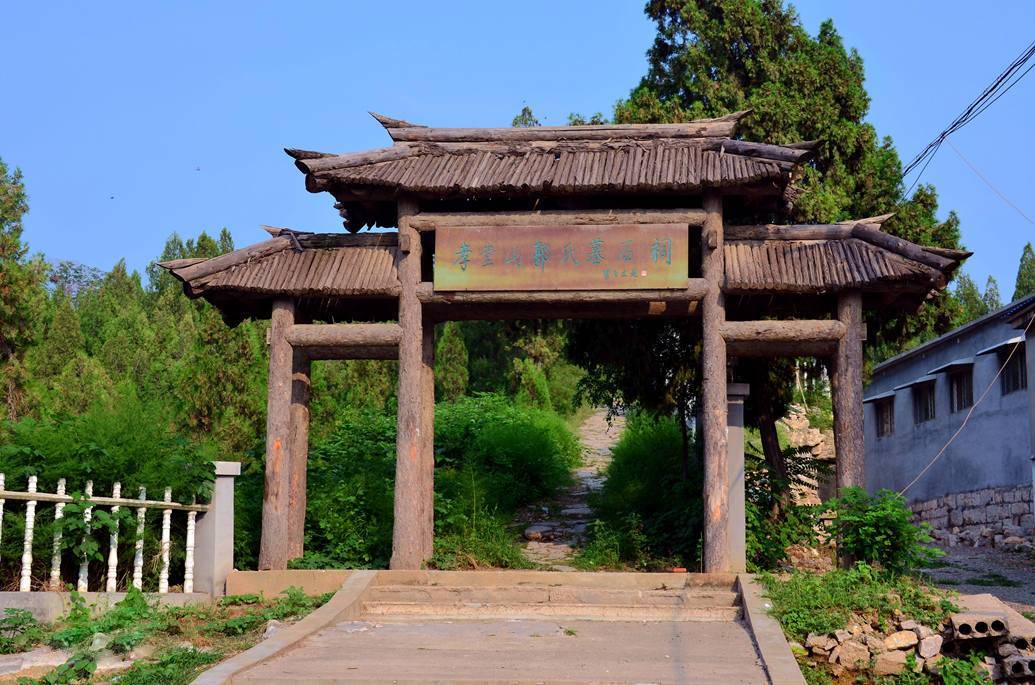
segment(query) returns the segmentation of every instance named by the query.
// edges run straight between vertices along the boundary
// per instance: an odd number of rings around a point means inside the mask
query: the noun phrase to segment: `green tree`
[[[41,259],[27,259],[28,247],[22,241],[22,218],[28,210],[28,202],[20,170],[10,171],[0,158],[0,396],[4,401],[7,417],[13,419],[24,413],[24,386],[27,374],[24,364],[24,354],[37,336],[45,295],[42,285],[45,271],[45,267]]]
[[[512,127],[537,127],[541,125],[539,120],[534,114],[532,110],[529,106],[525,105],[519,113],[512,121]]]
[[[1003,307],[997,281],[991,274],[986,281],[985,291],[982,297],[989,313],[999,310]]]
[[[989,313],[989,309],[979,289],[967,273],[960,273],[956,278],[955,297],[959,306],[959,315],[956,324],[961,325],[977,319]]]
[[[436,347],[435,366],[435,378],[437,389],[438,400],[454,401],[466,393],[469,375],[468,368],[468,355],[462,332],[457,322],[447,322],[442,327]]]
[[[1012,298],[1014,302],[1030,295],[1035,294],[1035,252],[1031,242],[1027,242],[1023,249],[1018,268],[1014,292]]]

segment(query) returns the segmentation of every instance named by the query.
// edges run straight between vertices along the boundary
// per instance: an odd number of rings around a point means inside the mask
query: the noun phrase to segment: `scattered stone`
[[[841,645],[838,660],[841,665],[851,670],[863,669],[869,665],[870,657],[869,649],[863,644],[854,640],[848,640]]]
[[[1009,657],[1018,656],[1020,653],[1019,649],[1013,644],[1007,641],[1003,641],[997,647],[997,652],[1000,656],[1005,658]]]
[[[884,640],[884,645],[887,650],[899,650],[911,648],[919,642],[917,636],[912,630],[901,630],[887,636]]]
[[[794,641],[790,641],[789,645],[793,654],[801,656],[807,655],[808,651],[801,643]]]
[[[815,633],[809,633],[806,638],[805,645],[811,649],[824,649],[828,639],[827,635]]]
[[[852,634],[846,630],[840,629],[835,631],[833,635],[839,644],[843,644],[843,643],[851,638]]]
[[[878,676],[897,675],[904,672],[907,660],[907,656],[905,652],[896,650],[884,652],[876,656],[873,669],[873,673]]]
[[[262,639],[265,640],[271,637],[286,627],[286,623],[272,618],[267,624],[263,633]]]
[[[839,663],[838,662],[841,651],[841,646],[835,646],[831,651],[828,657],[828,663],[833,664]]]
[[[906,620],[901,622],[900,623],[900,629],[903,630],[915,631],[919,624],[913,620]]]
[[[96,655],[96,670],[99,672],[108,672],[127,669],[132,665],[132,661],[127,660],[109,650],[104,650]]]
[[[933,635],[920,640],[917,652],[920,657],[926,659],[932,658],[940,653],[943,643],[943,638],[939,635]]]
[[[918,625],[914,630],[914,631],[919,639],[922,640],[934,634],[934,631],[926,626],[922,625]]]
[[[864,642],[869,651],[874,654],[878,654],[887,650],[882,639],[872,634],[867,634],[864,638]]]
[[[144,643],[136,646],[130,653],[129,658],[133,660],[146,659],[151,658],[157,650],[157,646],[152,643]]]
[[[97,632],[93,637],[88,650],[96,652],[106,648],[110,639],[108,635],[102,632]]]

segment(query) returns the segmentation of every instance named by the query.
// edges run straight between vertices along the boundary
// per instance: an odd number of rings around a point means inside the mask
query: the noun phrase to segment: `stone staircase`
[[[567,582],[574,574],[566,574],[564,584],[531,581],[519,584],[507,583],[505,573],[497,585],[442,584],[418,581],[373,586],[364,599],[361,616],[370,621],[400,620],[477,620],[546,619],[568,621],[733,621],[741,617],[739,598],[732,578],[713,581],[707,584],[687,585],[685,575],[639,575],[626,579],[627,587],[616,587],[592,582],[593,578],[584,579],[581,585]]]

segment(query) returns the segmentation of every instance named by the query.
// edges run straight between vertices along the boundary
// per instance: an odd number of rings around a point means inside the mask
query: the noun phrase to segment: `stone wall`
[[[959,545],[1033,548],[1035,544],[1035,516],[1032,505],[1032,486],[1026,485],[1014,487],[984,489],[947,495],[930,500],[912,503],[910,507],[916,515],[916,520],[931,525],[932,535],[938,542],[950,547]]]

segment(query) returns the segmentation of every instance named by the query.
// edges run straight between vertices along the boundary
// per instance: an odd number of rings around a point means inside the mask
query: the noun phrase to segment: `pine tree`
[[[959,306],[959,315],[955,325],[961,325],[977,319],[989,313],[988,307],[974,281],[965,273],[960,273],[956,279],[955,297]]]
[[[468,354],[460,324],[451,321],[444,324],[436,346],[435,367],[435,376],[438,400],[454,401],[466,393],[469,378],[468,367]]]
[[[0,398],[5,404],[5,415],[12,420],[24,413],[24,387],[28,373],[24,363],[24,355],[37,336],[45,299],[43,284],[45,266],[41,259],[27,259],[28,248],[22,241],[22,218],[28,210],[28,204],[20,170],[10,171],[0,158]]]
[[[985,291],[982,298],[989,313],[1000,310],[1003,306],[997,282],[994,277],[989,276],[986,282]]]
[[[1035,252],[1031,242],[1027,242],[1023,249],[1018,268],[1014,292],[1011,300],[1015,302],[1030,295],[1035,294]]]

